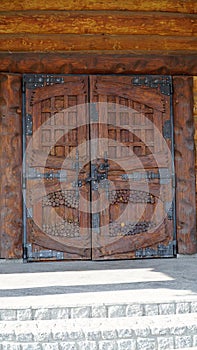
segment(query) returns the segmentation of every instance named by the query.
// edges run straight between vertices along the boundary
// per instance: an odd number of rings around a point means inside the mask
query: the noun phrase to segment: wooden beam
[[[97,0],[71,0],[67,1],[63,0],[25,0],[21,1],[19,0],[1,0],[0,7],[0,11],[23,10],[105,10],[109,11],[114,10],[144,11],[159,11],[172,12],[193,13],[197,13],[196,0],[189,0],[185,1],[179,0],[138,0]]]
[[[0,51],[17,52],[50,52],[81,51],[118,51],[128,51],[136,53],[153,51],[158,53],[182,51],[191,52],[197,50],[197,40],[193,37],[186,37],[178,36],[174,37],[170,36],[146,35],[62,35],[36,35],[30,34],[12,35],[0,34]]]
[[[196,54],[186,55],[171,55],[167,56],[147,54],[146,55],[118,54],[117,53],[111,54],[107,53],[103,54],[99,53],[84,54],[76,52],[77,53],[4,53],[0,53],[0,71],[15,73],[44,73],[77,74],[152,74],[191,75],[195,76],[197,73]]]
[[[0,13],[0,34],[15,34],[19,33],[40,34],[102,34],[125,35],[150,35],[173,36],[197,36],[197,15],[164,13],[126,12],[117,11],[109,13],[106,11],[91,11],[75,11],[37,12],[14,12]]]
[[[177,228],[178,250],[178,254],[192,254],[197,252],[196,212],[195,169],[194,135],[193,101],[193,81],[192,77],[174,77],[173,81],[174,87],[174,93],[173,97],[174,103],[174,122],[175,144],[175,167],[177,184],[176,193]]]

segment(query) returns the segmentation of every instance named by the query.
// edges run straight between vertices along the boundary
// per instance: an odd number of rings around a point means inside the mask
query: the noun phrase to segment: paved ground
[[[18,306],[16,307],[35,306],[50,306],[79,305],[89,303],[117,303],[144,302],[161,302],[178,300],[182,301],[187,300],[197,300],[197,255],[190,257],[182,257],[175,259],[158,259],[115,261],[83,262],[66,262],[34,263],[23,264],[22,262],[6,262],[0,259],[0,308]]]

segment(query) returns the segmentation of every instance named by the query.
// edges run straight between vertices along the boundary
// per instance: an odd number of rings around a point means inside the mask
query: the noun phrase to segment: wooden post
[[[193,106],[193,81],[192,77],[182,77],[174,77],[173,81],[174,85],[174,97],[173,95],[174,103],[174,122],[175,144],[175,166],[177,183],[176,194],[177,225],[178,253],[181,254],[192,254],[197,252],[196,214],[196,201],[195,178],[195,162],[194,139],[194,129]]]
[[[21,80],[20,75],[0,74],[0,143],[1,141],[0,150],[0,200],[0,258],[22,258],[22,198],[21,181],[22,153],[21,147],[22,135],[21,128],[22,124],[21,119]]]

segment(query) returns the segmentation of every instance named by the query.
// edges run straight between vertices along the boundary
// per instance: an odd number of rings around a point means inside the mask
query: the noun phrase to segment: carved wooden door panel
[[[173,256],[174,252],[173,194],[173,161],[172,150],[171,85],[169,77],[130,77],[92,76],[90,82],[90,96],[97,112],[97,125],[91,117],[91,138],[96,140],[91,142],[92,160],[98,173],[103,174],[103,180],[99,180],[98,189],[93,190],[92,201],[93,219],[93,234],[92,238],[93,250],[93,259],[100,259],[128,258],[158,256]]]
[[[173,135],[171,105],[171,77],[103,76],[30,75],[25,75],[23,80],[24,118],[24,136],[23,141],[24,157],[23,175],[24,213],[24,256],[30,260],[41,259],[107,259],[166,256],[173,256],[175,243],[174,200]]]
[[[91,257],[90,214],[90,192],[87,186],[79,187],[78,183],[79,171],[81,179],[88,177],[89,171],[89,128],[87,102],[88,77],[66,76],[26,75],[24,79],[25,96],[26,142],[27,143],[25,172],[26,182],[26,196],[27,218],[26,222],[27,228],[27,236],[25,240],[27,258],[30,260],[41,259],[87,259]]]

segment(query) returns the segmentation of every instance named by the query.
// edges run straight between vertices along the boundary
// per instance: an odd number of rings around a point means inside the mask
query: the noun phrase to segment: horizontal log
[[[185,1],[179,0],[138,0],[139,1],[133,0],[92,0],[71,0],[67,1],[63,0],[47,0],[25,0],[21,1],[17,0],[1,0],[0,7],[0,11],[23,10],[109,10],[107,11],[116,10],[146,11],[161,11],[172,12],[193,13],[197,13],[196,0],[189,0]]]
[[[92,34],[135,35],[147,35],[186,36],[197,36],[197,16],[195,15],[182,14],[158,13],[120,12],[116,11],[111,13],[103,12],[83,12],[77,11],[39,12],[35,12],[4,13],[0,13],[0,34],[15,34],[19,33],[46,34]]]
[[[176,52],[177,50],[189,52],[197,50],[197,40],[193,37],[186,37],[178,36],[180,37],[160,36],[154,35],[150,36],[142,35],[96,35],[32,35],[28,34],[24,35],[8,35],[0,34],[0,51],[19,52],[21,51],[26,52],[30,51],[33,52],[50,52],[79,51],[90,51],[88,52],[97,51],[132,51],[133,53],[149,51],[160,52],[169,52],[167,51]]]
[[[184,74],[196,76],[197,75],[196,54],[154,55],[153,54],[137,55],[128,54],[123,53],[119,54],[115,53],[111,54],[107,53],[89,53],[87,54],[75,52],[69,53],[32,53],[28,52],[24,53],[10,53],[0,52],[0,71],[8,71],[11,73],[26,73],[77,74],[166,74],[179,75]]]

